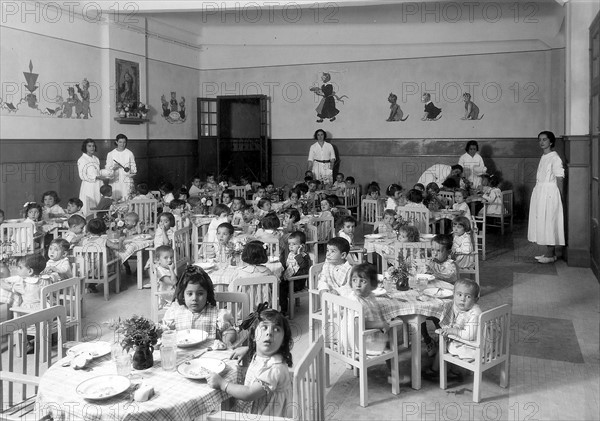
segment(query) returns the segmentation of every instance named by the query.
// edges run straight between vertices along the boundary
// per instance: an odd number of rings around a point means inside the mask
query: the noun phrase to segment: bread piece
[[[151,386],[146,385],[142,384],[134,393],[134,400],[139,402],[143,402],[149,400],[154,394],[154,388]]]

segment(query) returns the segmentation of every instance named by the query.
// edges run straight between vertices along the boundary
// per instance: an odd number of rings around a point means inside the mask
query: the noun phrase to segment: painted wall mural
[[[162,115],[168,122],[172,124],[185,122],[187,118],[186,109],[185,99],[182,95],[180,103],[178,102],[176,96],[176,92],[172,90],[170,99],[168,102],[164,94],[161,96],[162,110]]]
[[[391,105],[390,106],[390,113],[388,118],[386,121],[390,122],[401,121],[405,121],[409,117],[408,113],[403,119],[403,111],[397,103],[398,98],[396,94],[390,93],[388,97],[388,101]]]
[[[337,96],[333,86],[330,82],[331,80],[331,76],[330,72],[323,72],[321,76],[322,83],[321,86],[314,86],[310,88],[310,91],[317,95],[322,97],[321,100],[316,109],[318,119],[316,121],[321,124],[326,118],[331,122],[335,121],[340,111],[336,107],[336,100],[344,104],[343,98],[349,98],[345,95]]]

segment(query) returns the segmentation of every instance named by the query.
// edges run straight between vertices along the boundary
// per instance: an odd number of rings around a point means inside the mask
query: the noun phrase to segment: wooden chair
[[[188,226],[175,231],[173,237],[173,242],[172,246],[174,251],[174,263],[177,275],[190,264],[193,263],[192,248],[192,227]]]
[[[473,402],[480,402],[480,389],[483,372],[501,363],[500,376],[500,387],[507,388],[509,379],[510,349],[509,344],[511,328],[510,324],[511,314],[511,306],[506,304],[480,314],[478,319],[477,336],[474,341],[464,340],[451,334],[448,339],[468,345],[476,350],[476,356],[474,360],[466,360],[450,354],[447,350],[448,340],[440,339],[439,346],[440,370],[440,388],[447,389],[447,363],[451,363],[472,371],[474,371]]]
[[[316,264],[313,264],[309,270],[308,286],[309,288],[309,329],[311,333],[311,337],[312,341],[315,341],[317,336],[320,335],[322,322],[321,299],[318,289],[318,280],[323,267],[323,263]]]
[[[459,266],[459,274],[466,274],[473,275],[476,283],[480,285],[479,266],[478,237],[475,231],[472,228],[470,237],[473,247],[473,252],[466,254],[456,254],[457,259],[463,257],[469,260],[469,265],[463,268]]]
[[[294,317],[295,313],[295,303],[296,299],[298,299],[309,296],[308,282],[306,286],[303,290],[299,291],[294,291],[294,287],[295,281],[299,281],[303,280],[308,281],[310,275],[308,274],[304,275],[296,276],[290,278],[288,281],[289,282],[288,289],[288,316],[291,321]],[[315,264],[315,257],[312,253],[308,253],[312,263]],[[283,278],[281,282],[285,282]]]
[[[363,199],[361,202],[361,210],[360,214],[363,227],[363,231],[365,225],[372,225],[374,230],[381,218],[383,211],[380,207],[380,201],[372,199]]]
[[[157,225],[157,215],[158,201],[154,199],[137,199],[129,201],[129,212],[135,212],[139,217],[139,222],[144,228],[144,233],[149,229],[155,230]]]
[[[55,306],[6,321],[0,322],[0,338],[7,338],[8,349],[0,359],[0,419],[4,420],[21,419],[40,419],[35,412],[36,395],[41,375],[54,363],[54,356],[52,352],[52,341],[43,335],[49,325],[56,326],[58,339],[56,354],[56,362],[64,357],[63,343],[65,339],[66,311],[63,306]],[[20,345],[23,349],[27,347],[27,332],[35,330],[34,355],[27,358],[17,358],[15,351],[15,337],[20,338]]]
[[[109,283],[115,281],[115,292],[120,293],[120,261],[119,257],[113,250],[106,247],[100,248],[93,244],[86,246],[75,246],[72,250],[74,260],[76,264],[75,268],[78,272],[73,274],[78,277],[82,277],[85,284],[102,284],[104,289],[104,296],[105,300],[109,300]]]
[[[156,274],[156,269],[152,253],[150,259],[150,266],[149,270],[150,278],[150,291],[151,289],[150,300],[151,320],[157,323],[161,322],[166,312],[165,303],[173,300],[175,290],[167,291],[158,291],[158,280]]]
[[[87,210],[88,214],[86,215],[86,219],[99,218],[103,218],[109,211],[109,209],[100,210],[96,209],[92,206],[93,202],[92,202],[91,198],[87,197],[86,200]]]
[[[355,184],[351,185],[345,187],[343,198],[342,196],[342,203],[344,207],[352,211],[354,208],[356,215],[358,221],[360,218],[360,191],[359,193],[360,186]]]
[[[332,238],[336,236],[335,229],[335,223],[333,217],[320,217],[311,219],[310,224],[316,227],[317,231],[317,243],[316,247],[319,248],[320,245],[326,245],[328,241]]]
[[[278,261],[279,261],[280,255],[280,244],[279,240],[273,239],[274,240],[264,241],[263,239],[263,243],[267,246],[267,255],[269,259],[269,262]]]
[[[452,191],[444,190],[440,190],[438,194],[438,198],[449,207],[452,207],[454,203],[454,192]]]
[[[430,213],[429,209],[425,208],[416,207],[410,206],[403,206],[396,209],[399,217],[402,217],[403,220],[408,221],[408,224],[417,227],[420,233],[430,233]]]
[[[307,252],[311,253],[315,258],[312,264],[319,262],[318,239],[318,231],[316,226],[308,224],[304,227],[304,231],[306,235],[306,244]]]
[[[397,327],[403,325],[400,320],[390,322],[390,336],[389,341],[391,349],[384,350],[378,355],[367,355],[367,337],[382,332],[378,329],[365,329],[365,320],[363,307],[359,302],[325,292],[322,297],[322,306],[323,318],[322,331],[325,338],[325,369],[326,387],[330,386],[329,363],[329,358],[333,357],[338,359],[343,363],[353,366],[355,377],[358,373],[360,380],[360,405],[365,408],[368,404],[367,368],[381,364],[391,359],[392,394],[396,395],[400,394],[399,379],[397,333]]]
[[[487,204],[484,204],[483,211],[481,216],[477,215],[472,215],[472,229],[475,233],[477,240],[477,250],[481,253],[481,257],[484,262],[486,259],[486,233],[487,211]]]
[[[390,263],[397,267],[400,258],[412,265],[420,266],[424,266],[432,254],[432,242],[394,242],[394,253],[391,260],[389,255],[387,256],[381,255],[382,259],[382,271],[386,271]]]
[[[318,339],[314,341],[298,363],[295,364],[293,376],[293,388],[292,411],[291,418],[270,416],[263,416],[255,415],[251,418],[257,420],[282,421],[291,419],[297,421],[324,421],[326,404],[325,395],[325,386],[324,375],[325,365],[324,342],[323,336],[321,334]],[[208,415],[207,421],[241,420],[247,418],[244,414],[231,412],[222,411],[217,413]]]
[[[226,309],[234,318],[234,324],[237,326],[247,317],[250,312],[250,300],[247,294],[240,292],[215,292],[215,299],[217,303],[217,307],[220,309]]]
[[[505,224],[508,224],[511,233],[513,229],[513,191],[511,190],[501,191],[502,195],[502,207],[500,215],[495,214],[487,213],[487,225],[493,227],[500,227],[501,231],[501,235],[504,235],[504,230]]]
[[[259,303],[268,302],[270,307],[277,310],[279,307],[279,281],[277,277],[273,275],[268,275],[268,276],[245,278],[238,278],[232,281],[230,289],[235,292],[242,292],[248,294],[251,309],[254,309]]]
[[[36,234],[35,228],[33,224],[29,222],[5,222],[1,225],[0,234],[0,242],[5,243],[11,242],[12,256],[17,257],[35,253],[44,254],[44,234]]]
[[[233,190],[234,194],[234,197],[240,197],[244,199],[246,199],[246,190],[245,186],[230,186],[229,189]]]

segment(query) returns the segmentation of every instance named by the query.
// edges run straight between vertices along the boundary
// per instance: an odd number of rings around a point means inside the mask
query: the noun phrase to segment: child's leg
[[[283,279],[280,281],[279,294],[280,294],[279,299],[279,303],[281,308],[281,312],[286,315],[288,311],[289,286],[290,282],[287,280]],[[294,303],[290,303],[291,306]]]

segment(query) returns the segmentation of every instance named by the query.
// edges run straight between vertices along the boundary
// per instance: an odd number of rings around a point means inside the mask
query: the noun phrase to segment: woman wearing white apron
[[[543,152],[536,174],[536,184],[531,195],[528,231],[528,240],[546,246],[546,253],[535,258],[541,263],[554,263],[557,259],[555,252],[556,246],[565,246],[563,209],[561,197],[563,192],[564,170],[561,158],[553,149],[556,141],[555,135],[549,131],[543,131],[538,134],[539,144]]]
[[[79,176],[82,182],[81,183],[79,198],[83,204],[82,211],[85,216],[89,212],[90,208],[95,208],[100,198],[100,188],[102,184],[100,173],[100,160],[95,156],[96,150],[96,146],[95,141],[89,138],[83,141],[81,149],[83,153],[77,162]]]
[[[120,200],[127,199],[132,191],[134,181],[133,178],[137,171],[134,154],[127,148],[127,137],[123,134],[118,134],[115,143],[117,147],[107,154],[106,169],[113,172],[111,185],[113,189],[113,195],[112,197],[115,201]]]
[[[310,148],[309,152],[307,169],[312,170],[314,179],[329,184],[333,182],[333,177],[332,172],[335,162],[335,152],[333,146],[329,143],[325,141],[327,137],[326,132],[321,129],[315,131],[313,136],[316,141]]]

